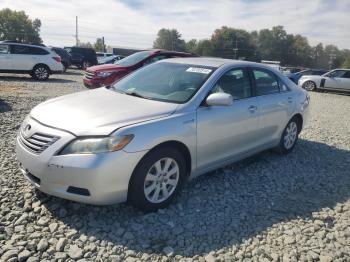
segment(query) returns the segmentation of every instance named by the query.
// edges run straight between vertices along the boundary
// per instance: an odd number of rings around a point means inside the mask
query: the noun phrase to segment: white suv
[[[16,43],[12,42],[5,41],[0,43],[0,73],[28,73],[34,78],[38,80],[44,80],[48,79],[49,75],[55,73],[59,73],[63,72],[63,68],[60,56],[50,49],[43,46]]]

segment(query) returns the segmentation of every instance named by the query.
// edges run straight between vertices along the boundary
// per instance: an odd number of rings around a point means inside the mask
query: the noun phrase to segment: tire
[[[311,81],[306,81],[302,86],[305,90],[309,91],[313,91],[316,90],[316,86],[315,82]]]
[[[136,208],[145,212],[152,212],[167,207],[172,201],[182,187],[186,177],[186,163],[184,158],[178,150],[171,148],[164,147],[164,148],[155,149],[146,155],[139,163],[135,169],[129,184],[128,197],[129,202]]]
[[[291,152],[295,146],[297,142],[300,128],[300,124],[297,118],[293,117],[288,123],[285,128],[282,134],[279,145],[278,144],[277,151],[281,154],[287,154]]]
[[[82,65],[82,69],[85,70],[92,65],[91,64],[89,61],[83,61]]]
[[[38,65],[33,68],[31,75],[34,79],[42,81],[47,80],[49,78],[50,72],[49,68],[45,65]]]
[[[68,68],[68,65],[66,63],[62,63],[63,67],[63,72],[66,72]]]

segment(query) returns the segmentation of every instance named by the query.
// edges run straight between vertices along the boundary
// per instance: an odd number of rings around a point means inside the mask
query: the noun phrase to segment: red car
[[[116,61],[114,64],[107,64],[94,66],[87,68],[85,72],[85,76],[83,79],[84,85],[88,88],[96,88],[102,86],[106,86],[110,85],[117,80],[134,71],[141,67],[163,59],[179,57],[192,57],[197,56],[189,53],[161,50],[150,50],[148,51],[141,51],[133,54],[121,60]]]

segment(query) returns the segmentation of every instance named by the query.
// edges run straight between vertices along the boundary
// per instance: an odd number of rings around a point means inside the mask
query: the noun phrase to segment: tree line
[[[245,30],[224,26],[215,30],[209,39],[192,39],[188,41],[183,40],[181,34],[175,29],[160,29],[154,42],[153,47],[162,49],[191,52],[203,56],[210,56],[237,59],[242,59],[250,61],[272,60],[279,61],[285,66],[295,66],[326,69],[339,67],[350,68],[350,49],[340,49],[333,45],[324,46],[321,42],[315,46],[310,45],[307,38],[299,34],[288,34],[282,26],[276,26],[271,29],[263,29],[259,31],[249,32]],[[24,11],[14,11],[8,8],[0,10],[0,40],[15,40],[21,42],[36,44],[41,44],[42,40],[40,34],[41,21],[37,19],[32,20],[26,15]],[[105,47],[101,38],[97,38],[95,43],[86,43],[80,42],[78,46],[84,46],[93,48],[97,51],[103,51]]]
[[[324,45],[320,43],[315,46],[310,45],[307,38],[299,34],[288,34],[282,26],[276,26],[271,29],[263,29],[259,31],[249,32],[245,30],[225,26],[216,29],[209,39],[201,39],[203,40],[192,39],[188,41],[183,40],[181,34],[175,29],[160,29],[154,42],[152,47],[170,50],[183,51],[194,53],[203,56],[209,56],[260,62],[262,60],[269,60],[280,61],[282,66],[290,66],[326,69],[342,67],[346,68],[350,68],[350,49],[340,49],[334,45]]]

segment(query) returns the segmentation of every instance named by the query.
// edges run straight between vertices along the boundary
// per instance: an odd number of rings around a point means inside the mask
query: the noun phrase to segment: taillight
[[[61,63],[61,57],[57,56],[56,57],[52,57],[56,62]]]

